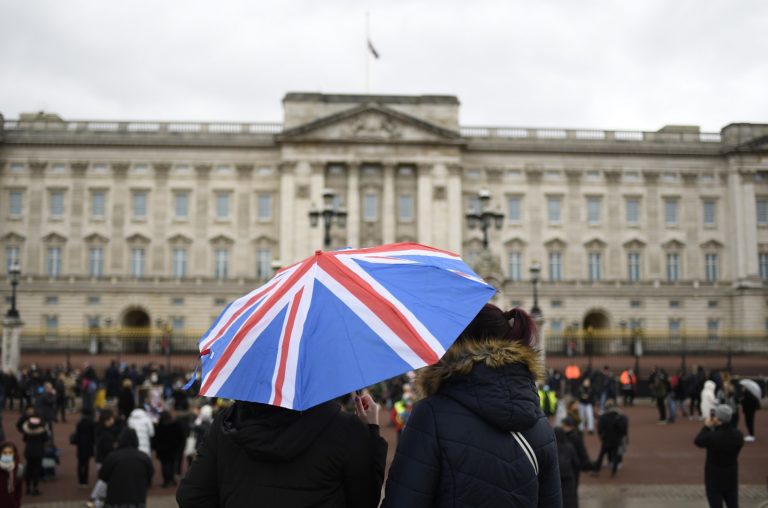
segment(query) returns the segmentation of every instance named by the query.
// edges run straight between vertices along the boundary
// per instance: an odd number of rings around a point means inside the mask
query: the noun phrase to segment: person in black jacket
[[[572,417],[568,416],[561,421],[561,425],[566,437],[573,446],[579,461],[579,466],[575,472],[575,481],[577,492],[579,484],[581,471],[589,471],[593,470],[593,463],[590,459],[584,443],[583,436],[579,431],[576,423]]]
[[[179,450],[183,448],[185,441],[181,424],[166,411],[162,411],[152,441],[158,459],[161,463],[163,480],[162,487],[176,486],[175,473],[175,463],[179,453]]]
[[[605,457],[607,457],[612,466],[611,471],[611,476],[615,475],[622,457],[621,449],[626,445],[626,441],[628,434],[628,420],[626,416],[620,413],[617,407],[612,402],[606,403],[606,412],[598,419],[598,432],[601,442],[601,448],[598,457],[594,466],[594,475],[599,474]]]
[[[118,440],[118,448],[106,458],[99,472],[99,479],[107,484],[107,493],[105,501],[105,508],[113,507],[142,507],[146,505],[147,494],[154,472],[154,468],[150,457],[138,449],[138,438],[135,430],[125,427]]]
[[[25,457],[27,465],[26,476],[26,493],[30,495],[40,495],[41,493],[38,488],[39,481],[43,473],[42,462],[45,452],[45,445],[48,440],[48,433],[42,419],[36,415],[32,415],[22,423],[21,428],[25,445]]]
[[[738,508],[738,456],[744,442],[742,433],[731,424],[733,410],[727,404],[722,404],[715,407],[715,416],[706,418],[704,426],[694,440],[695,445],[706,449],[705,478],[706,495],[711,508],[722,508],[724,502],[728,508]]]
[[[558,457],[561,487],[563,502],[563,508],[578,508],[578,494],[576,477],[580,467],[580,463],[578,455],[572,443],[567,437],[563,428],[559,427],[554,427],[554,433],[557,441]]]
[[[388,477],[383,506],[390,508],[442,507],[471,506],[479,508],[514,507],[560,507],[562,503],[556,441],[553,431],[541,409],[534,380],[543,378],[544,372],[539,353],[531,347],[536,331],[531,317],[518,307],[505,313],[494,305],[486,304],[437,364],[419,370],[416,379],[417,390],[424,399],[416,404],[403,432]]]
[[[754,442],[755,440],[754,420],[756,411],[760,408],[760,401],[749,389],[745,389],[744,392],[742,402],[741,404],[745,419],[745,422],[748,434],[745,438],[745,442]]]
[[[338,400],[323,403],[304,411],[297,411],[264,404],[239,401],[229,408],[219,413],[177,491],[176,498],[180,508],[224,508],[253,507],[256,499],[260,508],[312,507],[317,508],[373,508],[379,505],[388,443],[378,435],[378,406],[368,394],[356,399],[357,416],[344,412]]]
[[[89,463],[94,454],[95,436],[95,425],[92,414],[89,409],[84,409],[80,420],[76,426],[74,437],[74,443],[77,448],[77,469],[78,481],[80,488],[87,488],[89,472]]]

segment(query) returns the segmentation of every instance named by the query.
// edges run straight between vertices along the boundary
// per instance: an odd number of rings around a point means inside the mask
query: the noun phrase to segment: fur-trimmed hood
[[[415,383],[418,397],[445,396],[454,399],[491,424],[506,431],[523,431],[531,427],[542,415],[535,380],[544,378],[544,369],[538,352],[532,348],[519,343],[502,340],[492,339],[481,341],[468,341],[453,344],[439,362],[418,371]]]

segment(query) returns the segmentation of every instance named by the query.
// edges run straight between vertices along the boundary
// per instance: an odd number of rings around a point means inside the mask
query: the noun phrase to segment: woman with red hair
[[[402,433],[386,485],[384,507],[400,508],[469,506],[493,508],[500,507],[560,508],[562,504],[557,445],[552,429],[541,409],[535,381],[545,375],[540,355],[533,347],[536,335],[535,324],[526,312],[518,308],[503,312],[494,305],[486,304],[437,364],[418,370],[415,381],[418,394],[424,399],[415,405]]]

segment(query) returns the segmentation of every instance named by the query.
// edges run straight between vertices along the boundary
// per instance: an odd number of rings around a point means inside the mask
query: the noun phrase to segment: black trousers
[[[690,399],[690,408],[689,415],[693,417],[697,412],[702,417],[701,412],[700,405],[701,399],[700,401],[700,396],[696,395],[692,395]]]
[[[77,469],[78,481],[80,485],[88,485],[89,469],[90,457],[84,458],[78,457],[77,465]]]
[[[750,436],[755,436],[754,429],[755,409],[748,409],[743,407],[744,416],[747,429]]]
[[[663,397],[659,398],[657,396],[656,401],[659,414],[659,420],[665,420],[667,419],[666,412],[666,398]]]
[[[611,471],[615,474],[618,468],[618,465],[620,461],[620,456],[618,452],[618,446],[608,446],[602,445],[597,459],[595,465],[595,471],[599,472],[601,469],[603,461],[606,456],[611,464]]]
[[[727,508],[738,508],[738,484],[731,489],[726,490],[709,485],[706,485],[706,495],[710,508],[723,508],[723,502]]]
[[[42,458],[27,458],[26,485],[28,491],[37,489],[42,472]]]
[[[175,458],[167,458],[161,459],[161,465],[163,481],[163,485],[169,485],[175,482]]]

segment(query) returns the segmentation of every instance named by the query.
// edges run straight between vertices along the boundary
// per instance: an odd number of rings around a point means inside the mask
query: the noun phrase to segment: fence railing
[[[461,126],[460,131],[462,136],[470,138],[525,139],[593,141],[662,142],[680,142],[721,143],[721,134],[716,132],[656,132],[609,130],[582,129],[540,128],[471,126]]]
[[[157,134],[278,134],[283,131],[283,124],[276,122],[171,122],[161,121],[100,121],[78,120],[69,121],[23,120],[5,120],[3,129],[10,131],[52,132],[61,133],[96,133],[101,132],[124,133]]]

